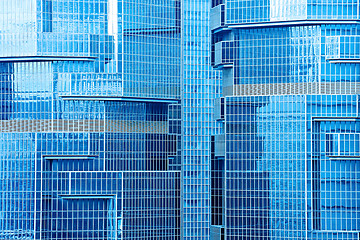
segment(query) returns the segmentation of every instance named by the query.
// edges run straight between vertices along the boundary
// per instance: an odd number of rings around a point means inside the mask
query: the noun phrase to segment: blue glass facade
[[[182,101],[183,152],[182,159],[182,226],[181,231],[182,235],[182,239],[210,239],[211,209],[211,177],[210,173],[211,165],[211,136],[220,131],[214,121],[214,101],[215,97],[220,96],[220,82],[221,76],[219,71],[213,70],[210,64],[210,56],[211,34],[209,24],[210,2],[206,0],[184,0],[182,7],[182,48],[183,54],[182,69],[182,86],[183,90]]]
[[[180,239],[180,180],[181,156],[179,124],[181,43],[180,26],[181,11],[179,0],[135,0],[75,0],[5,0],[0,2],[0,171],[0,239]]]
[[[359,28],[358,23],[358,1],[258,1],[220,0],[212,2],[211,16],[212,42],[212,65],[223,72],[223,97],[217,101],[217,118],[223,125],[224,134],[214,137],[213,146],[214,150],[212,176],[213,181],[212,212],[214,229],[223,229],[214,234],[214,239],[296,239],[346,239],[357,240],[360,236],[360,208],[358,154],[360,147],[358,138],[359,118],[359,51],[357,41]]]
[[[269,239],[360,240],[360,160],[359,75],[360,51],[359,2],[353,0],[64,0],[0,0],[0,239],[232,239]]]

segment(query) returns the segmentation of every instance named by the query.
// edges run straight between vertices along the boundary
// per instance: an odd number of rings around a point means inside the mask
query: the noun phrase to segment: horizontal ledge
[[[360,120],[359,118],[353,117],[312,117],[312,120],[317,122],[324,121],[355,121]]]
[[[101,173],[181,173],[181,171],[177,170],[167,170],[159,171],[153,170],[155,171],[59,171],[57,172],[68,173]]]
[[[96,155],[43,155],[42,157],[47,160],[54,160],[71,159],[87,159],[99,157]]]
[[[70,194],[68,195],[60,195],[58,196],[62,198],[63,199],[112,199],[116,198],[116,195],[74,195]]]
[[[227,64],[218,64],[213,66],[215,69],[220,70],[224,68],[233,68],[233,64],[231,63]]]
[[[353,160],[358,161],[360,160],[360,156],[351,156],[347,155],[339,156],[341,155],[337,156],[330,156],[332,155],[328,156],[331,160]]]
[[[313,230],[309,232],[316,233],[353,233],[355,234],[360,233],[360,231],[348,230],[349,231],[343,230]]]
[[[169,33],[173,33],[180,32],[180,27],[171,27],[167,28],[153,28],[135,29],[124,29],[123,33],[127,35],[130,34],[146,34]]]
[[[165,103],[172,104],[179,103],[180,100],[174,99],[170,99],[150,98],[142,98],[126,97],[106,96],[88,96],[64,95],[60,95],[61,98],[65,100],[69,100],[92,101],[118,101],[137,102],[146,102],[161,103]]]
[[[224,225],[210,225],[211,228],[224,228]]]
[[[253,170],[244,171],[238,170],[226,170],[227,173],[269,173],[269,171],[265,171]]]
[[[355,20],[294,20],[290,21],[277,21],[269,22],[251,23],[231,24],[227,24],[227,28],[249,28],[268,27],[286,26],[305,25],[309,25],[330,24],[359,24],[359,21]]]
[[[358,64],[360,63],[360,59],[326,59],[331,63],[335,63],[333,64],[342,63],[354,63]]]
[[[231,29],[226,26],[221,26],[211,29],[212,33],[215,34],[222,32],[229,31],[231,31]]]
[[[95,61],[96,57],[92,57],[78,56],[80,57],[74,56],[20,56],[18,57],[0,57],[0,62],[29,62],[48,61]]]

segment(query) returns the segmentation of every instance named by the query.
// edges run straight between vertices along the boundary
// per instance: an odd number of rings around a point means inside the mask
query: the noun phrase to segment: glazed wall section
[[[183,90],[182,99],[182,141],[183,145],[182,166],[182,178],[183,184],[182,193],[182,239],[209,239],[210,235],[210,209],[211,205],[210,198],[211,139],[211,135],[215,134],[219,129],[214,120],[214,98],[220,95],[220,82],[221,76],[219,72],[212,69],[210,63],[210,53],[209,49],[211,43],[210,28],[209,24],[210,2],[205,0],[186,0],[182,2],[182,49],[183,53],[182,68],[182,86]]]
[[[0,182],[0,219],[1,239],[180,239],[180,157],[179,142],[178,117],[170,121],[169,108],[173,116],[180,99],[180,1],[136,1],[90,0],[80,1],[58,0],[33,0],[19,1],[5,0],[0,3]]]
[[[306,20],[324,20],[333,19],[342,20],[354,20],[358,19],[358,2],[353,0],[340,1],[314,0],[263,0],[259,1],[253,0],[240,1],[234,0],[225,0],[223,4],[226,6],[226,24],[233,24],[259,23],[266,22],[289,21]]]
[[[85,171],[81,172],[67,171],[62,164],[63,159],[45,159],[45,161],[57,162],[57,169],[53,168],[49,171],[44,171],[42,191],[48,194],[43,198],[41,208],[41,238],[46,239],[177,239],[179,235],[180,194],[179,190],[180,180],[180,172],[143,172]]]
[[[224,91],[225,95],[248,95],[289,94],[293,93],[314,94],[322,93],[340,94],[357,93],[359,86],[357,79],[358,70],[356,62],[359,58],[358,39],[358,25],[320,25],[274,28],[265,28],[233,30],[233,40],[222,40],[220,36],[218,42],[214,43],[215,58],[214,65],[219,67],[234,66],[230,68],[225,68]]]
[[[213,193],[224,191],[223,198],[213,195],[218,202],[214,205],[212,214],[216,227],[224,228],[224,238],[232,239],[359,239],[358,183],[360,178],[357,160],[360,147],[358,138],[359,96],[359,72],[358,25],[351,20],[358,20],[358,3],[354,1],[331,2],[327,1],[226,1],[212,1],[212,64],[223,72],[223,98],[216,107],[219,114],[216,119],[223,123],[224,135],[215,136],[213,161],[215,168],[224,161],[224,170],[216,168],[211,172],[214,179]]]
[[[357,204],[359,199],[358,190],[359,186],[358,155],[359,148],[358,131],[358,118],[359,100],[357,95],[288,95],[280,96],[226,97],[226,109],[225,126],[226,130],[225,179],[225,226],[227,239],[262,237],[264,239],[277,239],[282,237],[294,239],[356,239],[359,231],[358,224],[360,216]]]
[[[87,60],[92,61],[94,70],[87,72],[82,72],[82,75],[63,76],[64,81],[71,82],[71,87],[84,84],[95,85],[100,89],[116,88],[115,90],[101,93],[95,92],[90,93],[86,90],[76,92],[72,94],[85,95],[102,95],[136,97],[167,98],[178,99],[180,95],[180,4],[179,0],[151,2],[147,0],[139,1],[92,0],[80,1],[59,0],[53,1],[41,0],[13,1],[8,0],[1,2],[1,29],[0,36],[2,40],[0,56],[14,60],[24,57],[31,59]],[[110,84],[107,80],[114,80]]]

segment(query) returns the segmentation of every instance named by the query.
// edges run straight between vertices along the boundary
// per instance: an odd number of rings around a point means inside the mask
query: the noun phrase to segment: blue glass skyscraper
[[[220,96],[220,72],[212,69],[210,62],[211,53],[210,50],[211,43],[210,20],[210,2],[207,0],[183,0],[182,5],[182,50],[183,54],[182,65],[182,86],[183,90],[182,101],[182,122],[183,130],[182,135],[183,139],[182,170],[182,225],[181,227],[182,239],[210,239],[211,187],[211,177],[210,173],[211,165],[211,136],[215,134],[220,130],[214,122],[214,102],[215,98]]]
[[[261,1],[213,0],[211,14],[212,44],[212,64],[223,72],[223,97],[217,101],[217,120],[223,123],[224,134],[215,136],[213,143],[214,149],[212,176],[212,212],[214,229],[213,233],[214,239],[296,239],[346,239],[357,240],[360,236],[360,183],[359,154],[360,148],[359,95],[359,5],[358,1],[268,0]]]
[[[180,26],[180,2],[176,0],[122,0],[2,0],[0,4],[0,210],[0,239],[178,239],[180,235],[180,180],[179,123],[181,43]]]
[[[192,239],[271,240],[275,239],[342,240],[360,240],[360,160],[359,73],[360,53],[359,2],[354,0],[0,0],[0,239]]]

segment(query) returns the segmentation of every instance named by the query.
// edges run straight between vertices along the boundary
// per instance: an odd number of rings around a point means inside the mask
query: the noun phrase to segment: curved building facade
[[[212,42],[212,65],[223,72],[223,98],[218,101],[218,121],[223,123],[224,135],[215,136],[212,177],[212,212],[213,237],[229,239],[346,239],[357,240],[360,236],[360,168],[360,164],[359,71],[360,55],[359,42],[359,3],[355,1],[270,0],[265,1],[213,0],[211,14]]]
[[[181,58],[180,43],[180,3],[176,0],[157,1],[141,0],[1,0],[0,5],[0,220],[0,239],[180,239],[180,157],[178,145],[179,137],[180,67]]]

